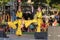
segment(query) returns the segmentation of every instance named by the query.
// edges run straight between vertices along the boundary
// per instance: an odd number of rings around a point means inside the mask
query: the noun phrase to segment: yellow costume
[[[23,23],[22,20],[22,12],[17,11],[16,16],[16,17],[20,18],[18,19],[13,22],[8,22],[9,27],[14,28],[12,29],[16,29],[17,28],[16,33],[16,35],[22,35],[22,29],[21,31],[22,25],[21,27],[22,23],[26,24],[25,25],[27,29],[28,27],[31,23],[36,22],[38,24],[37,28],[37,32],[38,32],[42,31],[40,29],[42,21],[42,12],[37,12],[35,15],[33,20],[24,20],[24,21]],[[16,24],[18,24],[18,27],[16,27],[15,23]]]
[[[17,27],[16,35],[22,35],[22,29],[21,31],[22,25],[21,27],[22,23],[22,20],[20,18],[18,21],[17,19],[18,25],[18,29]]]
[[[18,24],[18,29],[17,27],[16,35],[22,35],[21,24],[22,26],[22,12],[20,11],[21,12],[17,11],[16,17],[19,17],[21,19],[18,19],[15,23],[17,22]]]
[[[17,11],[16,16],[17,17],[22,18],[22,12]]]
[[[18,19],[12,22],[8,22],[9,27],[14,28],[12,29],[16,29],[17,28],[16,33],[16,35],[19,35],[17,36],[22,35],[22,29],[21,31],[22,25],[21,27],[22,23],[22,12],[17,12],[16,17],[19,17],[21,19]],[[16,24],[18,24],[18,28],[17,26],[16,28]]]
[[[25,27],[28,28],[28,27],[32,22],[32,20],[25,20]]]
[[[37,27],[37,32],[41,32],[40,27],[41,27],[42,19],[42,12],[37,12],[34,17],[35,20],[36,18],[38,26]]]
[[[9,27],[15,29],[16,29],[16,25],[12,22],[8,22]]]

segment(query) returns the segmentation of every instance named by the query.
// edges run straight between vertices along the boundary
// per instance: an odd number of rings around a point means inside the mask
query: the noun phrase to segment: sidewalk
[[[17,36],[14,34],[11,34],[6,36],[9,36],[9,38],[0,38],[0,40],[46,40],[44,39],[34,39],[34,35],[32,34],[25,34],[21,36]]]

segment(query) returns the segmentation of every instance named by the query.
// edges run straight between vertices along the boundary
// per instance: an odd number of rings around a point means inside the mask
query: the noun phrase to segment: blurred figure
[[[22,25],[22,13],[21,8],[20,6],[16,14],[17,20],[16,20],[12,22],[8,22],[9,27],[13,28],[14,29],[18,29],[16,31],[16,35],[19,36],[23,35],[22,34],[22,29],[21,31]],[[15,25],[18,24],[17,26]]]
[[[59,20],[58,21],[60,27],[60,12],[59,10],[58,17],[59,15]]]
[[[18,18],[22,19],[22,15],[23,17],[22,12],[20,5],[16,14],[17,20]]]
[[[7,31],[6,30],[7,27],[5,17],[7,16],[3,13],[1,14],[3,14],[0,19],[0,37],[8,38],[8,36],[6,34]]]
[[[22,17],[23,19],[22,15],[23,16],[21,7],[19,6],[17,13],[16,12],[17,21],[16,21],[18,25],[16,33],[16,35],[21,36],[22,34],[22,30],[21,29],[22,25],[21,27],[22,23]]]
[[[41,28],[42,18],[42,11],[40,6],[39,6],[36,13],[34,17],[34,19],[36,19],[38,24],[37,28],[37,32],[41,32]]]
[[[53,25],[54,27],[58,26],[58,21],[55,19],[53,23]]]
[[[47,25],[44,19],[43,22],[41,25],[42,31],[45,32],[47,31]]]
[[[49,25],[52,26],[53,20],[51,16],[49,19]]]
[[[58,12],[55,12],[55,18],[58,22],[59,18]]]
[[[11,21],[15,21],[16,19],[15,10],[14,9],[10,11],[11,19]]]
[[[6,33],[4,28],[0,25],[0,37],[5,38],[9,38]]]

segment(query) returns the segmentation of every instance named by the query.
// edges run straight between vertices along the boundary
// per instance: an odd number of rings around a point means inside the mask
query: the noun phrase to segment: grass
[[[23,32],[23,34],[28,34],[33,35],[35,33],[33,32]],[[10,34],[11,34],[13,33],[7,32],[5,33]]]
[[[23,34],[34,34],[34,32],[23,32]]]

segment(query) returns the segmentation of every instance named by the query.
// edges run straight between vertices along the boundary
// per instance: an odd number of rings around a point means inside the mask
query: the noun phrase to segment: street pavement
[[[10,34],[6,36],[9,36],[9,38],[0,38],[0,40],[46,40],[44,39],[35,39],[33,34],[25,34],[21,36],[17,36],[14,34]]]
[[[54,27],[50,26],[48,29],[48,40],[60,40],[60,27]]]

